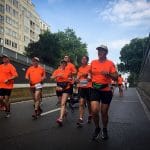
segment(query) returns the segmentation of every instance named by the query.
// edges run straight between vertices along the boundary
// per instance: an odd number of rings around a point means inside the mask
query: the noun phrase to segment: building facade
[[[39,34],[44,32],[46,30],[50,30],[50,27],[43,21],[42,20],[35,10],[35,7],[31,0],[0,0],[0,45],[7,48],[19,53],[23,53],[25,49],[25,47],[27,47],[30,42],[35,42],[39,40]]]

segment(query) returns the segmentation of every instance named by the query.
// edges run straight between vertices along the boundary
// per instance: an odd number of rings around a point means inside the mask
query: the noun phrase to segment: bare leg
[[[66,111],[66,102],[68,97],[68,93],[63,93],[61,101],[61,107],[59,120],[60,118],[62,120]]]
[[[107,128],[108,120],[108,116],[109,104],[101,104],[101,114],[103,126],[103,128]]]
[[[80,98],[79,105],[79,118],[81,119],[82,118],[83,120],[84,110],[84,106],[85,100],[82,98]]]
[[[10,113],[10,102],[9,98],[11,98],[9,96],[5,96],[5,100],[6,112],[9,113]]]
[[[91,107],[92,117],[96,128],[99,128],[99,115],[100,107],[100,103],[97,101],[91,101]]]

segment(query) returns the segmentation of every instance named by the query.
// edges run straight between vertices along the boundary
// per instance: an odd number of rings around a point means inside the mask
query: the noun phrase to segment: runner
[[[59,68],[54,71],[51,77],[51,79],[55,79],[57,83],[56,92],[57,96],[61,98],[61,107],[60,114],[57,120],[56,119],[56,123],[58,123],[58,125],[62,126],[63,124],[63,120],[67,112],[66,109],[66,102],[70,93],[71,93],[71,88],[70,84],[69,80],[70,82],[69,78],[71,73],[70,71],[66,69],[67,63],[65,60],[62,60],[60,64],[61,64]]]
[[[108,121],[108,112],[111,100],[112,100],[112,92],[109,86],[110,82],[111,84],[111,79],[112,79],[116,80],[118,75],[114,64],[112,61],[108,60],[106,56],[108,52],[108,50],[107,46],[102,45],[96,48],[98,51],[98,59],[91,62],[91,77],[92,81],[91,98],[91,106],[92,116],[95,126],[95,130],[92,136],[93,141],[94,140],[97,140],[100,134],[101,129],[99,123],[99,112],[101,112],[102,123],[103,127],[101,134],[101,138],[103,139],[107,139],[108,137],[107,129]]]
[[[10,62],[10,60],[8,56],[6,55],[2,55],[2,63],[4,63],[0,65],[0,101],[2,110],[5,110],[6,114],[6,118],[10,117],[10,102],[9,97],[10,99],[11,92],[13,88],[14,80],[14,79],[19,76],[18,75],[15,68]]]
[[[31,92],[34,102],[34,112],[32,116],[34,119],[38,119],[36,118],[42,113],[42,109],[40,108],[40,104],[42,92],[43,85],[42,85],[45,78],[46,78],[45,69],[41,66],[39,65],[39,61],[40,61],[38,57],[33,57],[32,60],[32,66],[29,67],[26,72],[25,78],[29,81],[30,85],[30,88]]]
[[[64,59],[67,63],[66,69],[70,72],[71,72],[69,79],[70,81],[71,90],[70,97],[72,96],[73,92],[74,76],[76,75],[77,71],[75,66],[72,62],[71,64],[71,60],[70,57],[66,55],[64,58]]]
[[[117,82],[116,81],[111,79],[111,89],[114,96],[114,92],[116,88],[117,84]]]
[[[126,91],[128,87],[128,85],[127,87],[128,81],[126,77],[124,81],[125,87]]]
[[[124,79],[122,78],[121,74],[119,74],[118,79],[118,84],[119,92],[119,96],[122,97],[123,95],[123,83]]]
[[[91,123],[92,116],[91,113],[90,100],[89,102],[90,98],[90,94],[91,84],[90,67],[88,64],[89,58],[88,56],[83,56],[81,62],[82,64],[78,71],[77,75],[77,79],[76,80],[78,84],[78,90],[80,99],[79,102],[79,118],[77,122],[77,125],[80,127],[82,127],[83,123],[84,123],[83,118],[85,106],[86,102],[87,102],[89,114],[88,119],[88,123]]]

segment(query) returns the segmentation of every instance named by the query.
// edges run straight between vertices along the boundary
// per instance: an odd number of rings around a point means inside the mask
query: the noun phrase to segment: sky
[[[88,53],[90,58],[90,61],[98,58],[97,54],[96,47],[102,44],[107,45],[109,50],[108,58],[116,63],[120,62],[119,58],[121,49],[124,45],[129,43],[131,39],[136,38],[140,38],[147,37],[150,32],[150,0],[32,0],[33,3],[37,12],[46,23],[50,25],[51,32],[64,31],[68,27],[74,30],[77,36],[81,38],[83,43],[87,44]]]

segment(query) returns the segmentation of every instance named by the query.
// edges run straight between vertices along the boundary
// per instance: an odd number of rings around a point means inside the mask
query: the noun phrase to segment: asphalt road
[[[44,99],[42,106],[44,112],[42,116],[36,120],[33,120],[31,116],[33,109],[33,102],[31,101],[12,104],[12,114],[10,118],[4,118],[4,113],[0,111],[0,150],[58,150],[150,150],[150,121],[147,116],[137,94],[136,89],[131,88],[124,92],[124,97],[119,97],[117,89],[110,107],[109,116],[109,127],[108,125],[109,138],[107,141],[99,140],[99,142],[91,141],[91,135],[94,129],[93,124],[84,124],[83,128],[76,128],[76,122],[78,118],[78,108],[75,108],[75,112],[73,114],[69,108],[68,110],[69,112],[67,118],[65,119],[63,127],[59,127],[55,122],[57,117],[59,113],[59,109],[56,105],[57,99],[56,97],[52,97]],[[85,123],[87,118],[87,112],[85,115]]]

